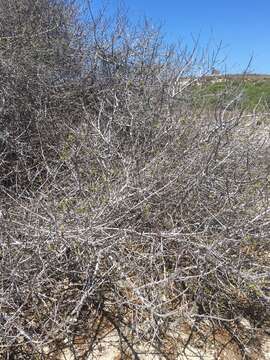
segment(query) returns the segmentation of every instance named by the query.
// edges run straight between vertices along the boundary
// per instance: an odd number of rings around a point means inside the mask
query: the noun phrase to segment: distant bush
[[[164,354],[176,358],[176,348],[168,347],[168,343],[180,342],[176,327],[186,323],[194,331],[202,326],[222,327],[237,345],[244,356],[246,345],[269,320],[269,275],[267,265],[269,254],[269,123],[247,115],[238,100],[239,91],[228,85],[225,97],[213,107],[197,105],[192,80],[195,71],[207,72],[201,61],[196,61],[196,53],[163,44],[161,32],[146,21],[139,26],[133,26],[122,13],[110,20],[102,11],[94,14],[90,6],[81,18],[78,4],[58,0],[11,0],[8,4],[0,0],[0,43],[1,199],[2,205],[0,230],[1,282],[2,287],[0,325],[2,357],[8,359],[53,359],[60,350],[68,347],[76,354],[76,340],[79,336],[85,340],[85,351],[81,358],[86,359],[108,328],[117,330],[124,358],[130,351],[137,360],[138,343],[148,343]],[[240,318],[246,318],[253,326],[252,333],[240,327]],[[215,85],[213,92],[219,91]]]

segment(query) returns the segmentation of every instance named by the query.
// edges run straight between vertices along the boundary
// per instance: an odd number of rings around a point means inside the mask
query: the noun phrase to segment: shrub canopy
[[[79,3],[56,0],[0,0],[0,184],[2,209],[0,214],[1,300],[0,334],[2,358],[30,359],[39,356],[43,359],[54,358],[60,350],[68,347],[78,355],[77,340],[84,339],[83,360],[95,349],[105,331],[116,328],[122,347],[122,357],[131,354],[137,360],[139,344],[146,343],[167,356],[177,358],[177,344],[185,348],[191,340],[185,341],[178,329],[184,324],[191,330],[222,328],[244,355],[247,343],[269,322],[269,193],[270,174],[269,161],[269,117],[267,113],[247,112],[239,102],[239,92],[229,87],[214,105],[210,107],[202,94],[199,106],[196,90],[202,79],[193,74],[206,74],[213,66],[196,51],[165,44],[159,30],[146,21],[134,27],[121,12],[113,19],[107,19],[105,11],[96,12],[86,3],[87,13],[81,15]],[[244,317],[252,326],[252,331],[242,328],[239,320]]]

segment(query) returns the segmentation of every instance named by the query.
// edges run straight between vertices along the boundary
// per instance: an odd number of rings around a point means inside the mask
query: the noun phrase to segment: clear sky
[[[238,72],[245,69],[251,57],[253,56],[252,64],[250,69],[254,72],[259,73],[270,73],[270,0],[160,0],[124,0],[123,2],[129,10],[129,16],[135,20],[143,16],[150,18],[155,23],[161,23],[166,36],[169,41],[174,41],[180,39],[191,46],[192,42],[192,37],[196,38],[200,36],[200,41],[203,47],[210,42],[213,49],[221,40],[223,46],[222,55],[226,58],[227,72]],[[119,4],[119,0],[108,0],[110,10],[114,8]],[[99,0],[94,2],[98,4]]]

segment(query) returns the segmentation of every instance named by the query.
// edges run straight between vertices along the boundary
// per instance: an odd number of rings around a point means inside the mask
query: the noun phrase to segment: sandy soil
[[[170,356],[169,359],[174,360],[218,360],[241,360],[245,358],[241,353],[238,346],[226,335],[221,332],[216,335],[214,342],[209,340],[207,344],[196,342],[196,347],[192,340],[184,352],[180,345],[174,355]],[[125,355],[121,357],[119,340],[116,332],[113,332],[103,340],[88,357],[88,360],[130,360],[135,359],[134,355]],[[259,340],[252,345],[246,347],[246,352],[249,360],[270,360],[270,335],[262,335]],[[143,360],[162,360],[168,359],[155,351],[153,348],[141,346],[137,346],[136,350],[138,354],[138,359]],[[79,348],[75,357],[69,349],[67,349],[57,356],[57,360],[76,360],[76,356],[82,354]],[[181,335],[181,340],[186,342],[188,338],[189,334]]]

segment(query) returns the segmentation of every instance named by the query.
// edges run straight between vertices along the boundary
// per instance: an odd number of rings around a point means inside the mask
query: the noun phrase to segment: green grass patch
[[[207,83],[194,86],[193,90],[194,100],[194,105],[199,106],[209,106],[207,107],[225,106],[234,99],[237,99],[231,107],[240,105],[248,110],[256,109],[261,111],[270,107],[270,80],[231,80],[231,79],[220,82],[207,82]]]

